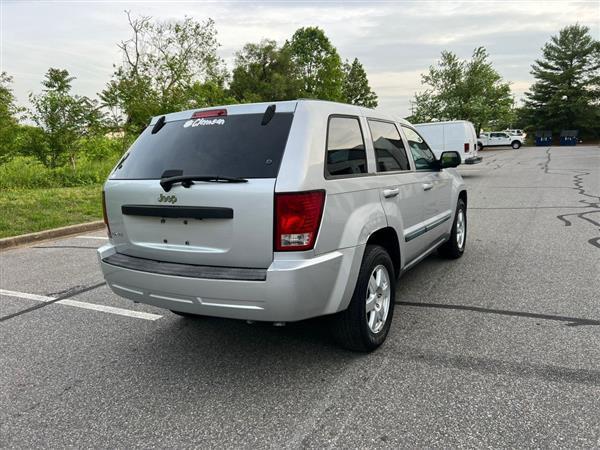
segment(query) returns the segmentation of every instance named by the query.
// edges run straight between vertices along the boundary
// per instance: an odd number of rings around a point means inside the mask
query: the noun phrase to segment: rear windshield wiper
[[[188,187],[192,185],[193,181],[216,182],[243,183],[248,182],[248,180],[244,178],[215,175],[180,175],[160,179],[160,185],[167,193],[175,183],[182,183],[183,187]]]
[[[129,157],[130,153],[128,152],[121,158],[116,166],[113,171],[114,172],[115,172],[123,167],[123,164],[128,157]]]

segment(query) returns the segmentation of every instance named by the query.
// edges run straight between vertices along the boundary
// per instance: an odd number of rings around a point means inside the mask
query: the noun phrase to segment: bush
[[[87,137],[79,141],[80,150],[74,170],[70,163],[63,161],[64,165],[53,168],[47,166],[39,155],[30,150],[43,141],[36,138],[41,136],[42,131],[35,127],[22,127],[21,154],[0,165],[0,189],[28,189],[85,186],[103,183],[111,170],[133,140],[132,136],[124,136],[108,137],[101,135]]]
[[[93,161],[102,161],[108,159],[117,161],[119,155],[122,155],[132,142],[131,136],[116,136],[111,138],[101,135],[98,136],[91,136],[81,141],[80,148],[80,154],[84,156],[87,159]]]
[[[0,189],[28,189],[85,186],[103,183],[121,155],[114,155],[99,161],[84,159],[78,160],[75,171],[71,166],[66,166],[52,169],[46,167],[33,157],[17,157],[4,164],[0,165]]]

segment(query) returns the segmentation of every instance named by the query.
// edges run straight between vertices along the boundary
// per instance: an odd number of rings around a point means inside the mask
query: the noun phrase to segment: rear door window
[[[276,113],[266,125],[260,125],[264,114],[247,114],[184,120],[167,122],[156,134],[152,134],[152,126],[148,127],[133,144],[126,159],[114,171],[110,178],[117,179],[160,179],[164,173],[183,175],[214,175],[249,178],[276,178],[293,119],[293,113]]]
[[[374,147],[378,172],[410,170],[410,168],[405,148],[400,135],[396,127],[393,123],[376,120],[368,120]]]
[[[329,118],[327,141],[326,174],[332,176],[351,176],[357,174],[367,173],[367,165],[364,141],[359,121],[357,117],[334,116]]]

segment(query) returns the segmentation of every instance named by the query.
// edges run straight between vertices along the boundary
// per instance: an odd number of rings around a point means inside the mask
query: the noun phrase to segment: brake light
[[[275,251],[301,251],[313,249],[315,243],[322,215],[325,198],[325,191],[308,191],[295,193],[275,193],[275,230],[274,243]]]
[[[192,119],[206,118],[211,117],[216,117],[227,116],[227,110],[225,109],[213,109],[215,110],[200,111],[194,112],[192,116]]]
[[[106,204],[105,195],[104,189],[102,192],[102,201],[103,219],[107,229],[107,234],[109,238],[111,237],[111,233],[109,224],[108,220]]]
[[[467,153],[470,151],[470,143],[464,143],[464,152]]]

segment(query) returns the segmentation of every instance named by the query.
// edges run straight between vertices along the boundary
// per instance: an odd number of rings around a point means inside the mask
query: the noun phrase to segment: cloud
[[[511,81],[514,94],[519,99],[532,82],[530,67],[545,42],[562,27],[577,22],[591,27],[595,35],[599,35],[598,7],[596,2],[544,1],[437,2],[429,1],[407,1],[333,2],[301,1],[236,2],[230,1],[181,2],[25,2],[3,1],[0,21],[2,68],[14,76],[14,91],[20,103],[26,104],[28,92],[39,91],[40,82],[49,67],[67,68],[77,78],[73,88],[80,94],[92,96],[103,89],[120,57],[116,44],[130,35],[123,10],[128,9],[136,14],[152,16],[160,20],[178,20],[187,15],[199,20],[214,18],[217,28],[221,56],[231,65],[236,51],[246,43],[268,38],[283,43],[298,27],[315,25],[324,29],[344,59],[358,57],[364,65],[374,90],[378,93],[381,107],[402,115],[409,114],[410,100],[416,91],[421,91],[420,76],[439,56],[443,49],[454,51],[460,58],[468,58],[475,47],[483,45],[488,49],[495,66],[505,79]]]

